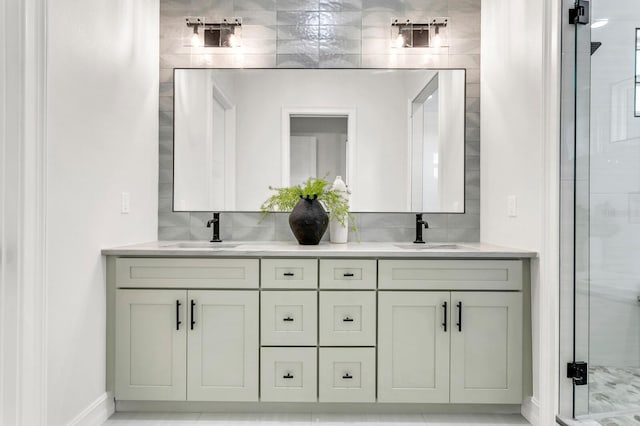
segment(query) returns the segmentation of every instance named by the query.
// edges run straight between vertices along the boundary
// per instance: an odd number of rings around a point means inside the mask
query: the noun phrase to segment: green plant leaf
[[[268,187],[271,190],[276,192],[259,207],[263,214],[261,221],[272,212],[276,211],[285,212],[291,212],[301,197],[312,197],[316,196],[330,216],[330,219],[336,219],[342,226],[350,224],[350,229],[357,234],[357,227],[355,222],[355,218],[349,211],[349,206],[348,201],[342,192],[331,189],[331,186],[327,180],[322,178],[310,177],[302,185],[298,185],[287,187]]]

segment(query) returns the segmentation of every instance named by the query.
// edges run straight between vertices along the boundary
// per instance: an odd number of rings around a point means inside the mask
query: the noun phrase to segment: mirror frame
[[[462,67],[444,68],[410,68],[406,67],[386,68],[373,68],[369,67],[349,68],[272,68],[259,67],[253,68],[221,67],[216,68],[210,67],[174,67],[172,75],[173,82],[172,117],[172,191],[171,204],[172,212],[177,213],[209,213],[213,212],[230,213],[261,213],[260,209],[254,210],[175,210],[175,117],[175,108],[176,104],[175,87],[175,75],[177,70],[290,70],[360,70],[379,71],[383,70],[412,71],[420,70],[429,71],[450,71],[461,70],[465,72],[464,89],[464,96],[463,145],[463,197],[464,203],[462,211],[455,212],[445,211],[431,211],[427,210],[415,211],[360,211],[354,210],[349,212],[357,214],[448,214],[463,215],[467,213],[467,180],[466,182],[467,170],[466,152],[467,150],[467,110],[466,112],[467,104],[467,69]],[[270,212],[273,213],[289,213],[287,212]]]

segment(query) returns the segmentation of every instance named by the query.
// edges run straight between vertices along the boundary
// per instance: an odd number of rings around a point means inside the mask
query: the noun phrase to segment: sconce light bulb
[[[199,35],[197,31],[194,31],[194,32],[191,37],[191,45],[194,47],[201,47],[202,43],[200,39]]]
[[[404,37],[402,34],[398,34],[398,35],[394,41],[393,46],[397,48],[401,48],[404,47],[405,43]]]
[[[442,39],[440,35],[436,33],[433,39],[433,47],[437,47],[435,48],[441,47],[442,43]]]
[[[229,38],[229,44],[231,48],[240,47],[241,45],[241,38],[238,36],[234,34],[231,34]]]

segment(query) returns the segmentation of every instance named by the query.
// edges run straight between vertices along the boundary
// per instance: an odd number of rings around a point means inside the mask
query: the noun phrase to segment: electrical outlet
[[[121,195],[121,214],[126,214],[130,213],[130,193],[128,192],[122,192]]]
[[[517,199],[515,195],[512,195],[507,197],[507,213],[508,217],[517,217]]]

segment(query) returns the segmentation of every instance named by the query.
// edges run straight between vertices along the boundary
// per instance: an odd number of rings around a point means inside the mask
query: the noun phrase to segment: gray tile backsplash
[[[211,238],[211,229],[206,228],[207,213],[172,213],[173,67],[340,68],[433,67],[467,68],[466,113],[466,139],[465,214],[426,214],[430,228],[424,231],[425,241],[451,242],[480,241],[480,143],[479,115],[480,111],[480,0],[160,0],[160,100],[158,238],[162,240],[203,240]],[[186,16],[205,16],[211,18],[238,16],[243,18],[243,55],[202,52],[194,53],[184,46],[182,25]],[[429,55],[410,50],[389,54],[390,23],[392,18],[417,20],[426,17],[449,16],[449,47]],[[221,213],[221,239],[226,240],[274,240],[295,241],[288,224],[288,214],[275,212],[263,220],[261,213]],[[350,234],[350,241],[412,241],[415,235],[415,215],[408,213],[364,213],[355,215],[359,235]]]

